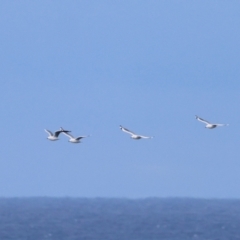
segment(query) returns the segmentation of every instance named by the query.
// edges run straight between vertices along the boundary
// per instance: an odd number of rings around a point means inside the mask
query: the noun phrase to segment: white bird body
[[[120,128],[122,131],[127,133],[130,134],[132,139],[137,140],[144,138],[145,139],[149,139],[154,137],[145,136],[136,134],[129,130],[125,128],[120,125]]]
[[[56,131],[53,133],[49,130],[45,129],[44,130],[50,135],[46,138],[52,141],[60,140],[59,139],[58,137],[60,133],[65,132],[71,132],[69,131],[64,130],[61,128],[60,130]]]
[[[80,140],[83,138],[89,137],[89,135],[87,136],[81,136],[74,138],[76,137],[74,137],[70,134],[66,132],[64,132],[62,133],[69,137],[69,142],[74,143],[78,143],[82,142]]]
[[[209,129],[211,129],[221,126],[227,126],[230,124],[217,124],[211,123],[201,118],[196,115],[195,114],[196,119],[201,122],[205,123],[207,125],[205,127]]]

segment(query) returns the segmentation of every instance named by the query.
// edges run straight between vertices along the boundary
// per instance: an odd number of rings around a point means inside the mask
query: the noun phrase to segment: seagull
[[[120,125],[120,129],[124,132],[125,132],[131,135],[131,138],[137,140],[142,138],[147,139],[154,138],[152,137],[146,136],[138,135],[129,130],[125,128]]]
[[[214,124],[207,121],[201,118],[196,115],[195,114],[196,119],[201,122],[205,123],[207,125],[205,127],[209,129],[211,129],[221,126],[227,126],[230,124]]]
[[[54,131],[54,135],[50,130],[44,129],[49,135],[47,138],[52,141],[60,140],[58,138],[58,137],[60,133],[65,132],[69,132],[71,131],[63,130],[63,128],[59,128],[61,129],[55,132]]]
[[[78,143],[82,142],[80,140],[83,138],[89,137],[91,135],[86,136],[82,136],[76,137],[76,138],[72,136],[72,135],[67,132],[64,132],[62,133],[69,137],[69,142],[74,143]]]

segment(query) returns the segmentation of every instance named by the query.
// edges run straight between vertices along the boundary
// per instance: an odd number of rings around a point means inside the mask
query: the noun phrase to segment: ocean
[[[56,198],[40,197],[38,198],[0,198],[0,240],[99,240],[191,240],[236,240],[240,239],[240,200],[176,198],[147,198],[143,199],[91,198]]]

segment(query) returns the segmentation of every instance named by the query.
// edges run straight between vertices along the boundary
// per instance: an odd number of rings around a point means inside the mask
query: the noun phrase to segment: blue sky
[[[0,2],[0,62],[1,66],[0,77],[1,86],[0,105],[2,131],[0,161],[0,196],[7,197],[18,196],[127,197],[131,198],[148,197],[192,197],[215,198],[239,198],[240,170],[239,154],[240,120],[239,109],[240,43],[240,17],[239,13],[240,3],[236,1],[134,1],[117,0],[89,1],[27,1],[5,1]],[[52,142],[48,141],[44,128],[54,131],[61,127],[71,130],[73,135],[93,134],[80,144],[70,144],[64,135],[60,135],[60,141]],[[155,135],[155,139],[136,141],[131,139],[118,128],[120,124],[140,134]],[[202,123],[195,120],[195,113],[212,122],[229,123],[229,127],[207,130]]]

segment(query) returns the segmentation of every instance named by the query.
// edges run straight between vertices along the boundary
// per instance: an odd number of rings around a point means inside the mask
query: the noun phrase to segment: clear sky
[[[13,1],[2,0],[0,4],[0,77],[1,88],[0,101],[1,122],[0,153],[0,197],[41,196],[106,197],[192,197],[215,198],[240,198],[239,186],[240,182],[240,116],[239,112],[240,94],[240,1],[198,0],[194,1],[124,0],[81,1],[41,0],[17,0]],[[92,134],[92,136],[83,140],[81,144],[70,144],[66,136],[60,134],[60,141],[52,142],[46,139],[44,128],[54,131],[61,127],[70,130],[74,136]],[[137,133],[145,135],[154,135],[155,139],[135,141],[119,129],[120,124]],[[223,127],[212,130],[205,129],[205,125],[195,120],[195,114],[212,122],[229,123],[230,127]]]

